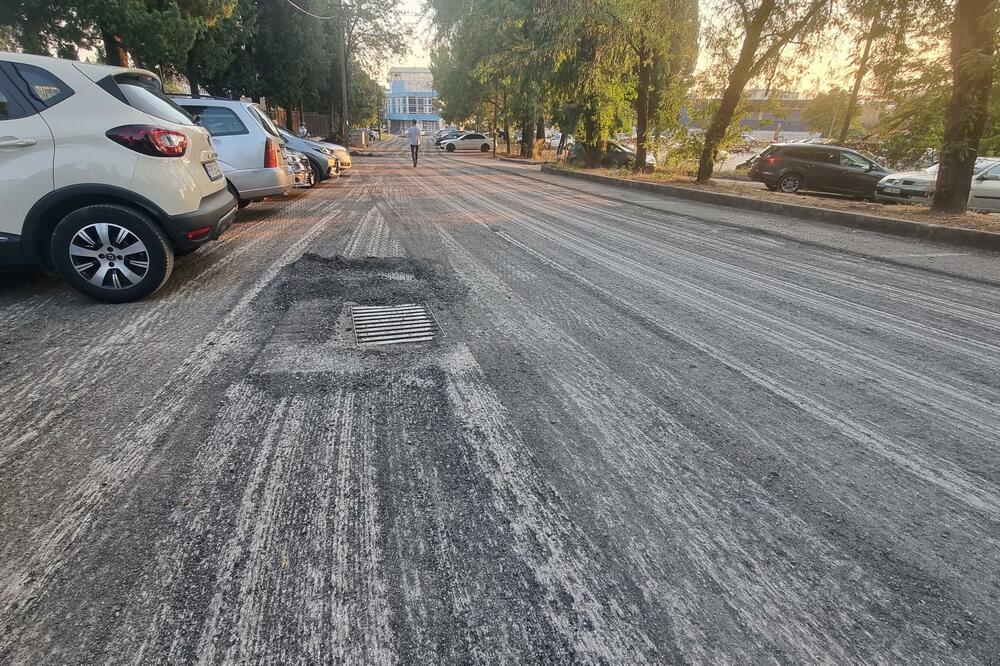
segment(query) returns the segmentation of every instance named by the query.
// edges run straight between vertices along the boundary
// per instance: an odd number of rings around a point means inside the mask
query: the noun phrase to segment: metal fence
[[[304,112],[294,110],[290,113],[292,121],[290,126],[293,132],[297,132],[299,126],[304,123],[308,130],[309,135],[313,136],[328,137],[332,135],[330,117],[329,113],[312,112],[308,111]],[[288,111],[281,107],[266,107],[267,112],[274,122],[282,127],[289,127],[286,123],[288,116]]]

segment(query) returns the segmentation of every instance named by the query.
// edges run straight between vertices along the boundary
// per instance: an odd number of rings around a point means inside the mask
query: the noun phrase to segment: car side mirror
[[[982,182],[985,181],[1000,181],[1000,174],[993,174],[980,176],[975,180]]]

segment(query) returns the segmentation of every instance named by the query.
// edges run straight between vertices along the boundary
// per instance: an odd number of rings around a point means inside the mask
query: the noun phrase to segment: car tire
[[[788,194],[798,192],[802,187],[804,183],[802,177],[796,173],[789,173],[782,176],[777,183],[777,189],[784,193]]]
[[[481,147],[481,152],[486,153],[490,152],[490,148],[489,144],[483,144]]]
[[[227,181],[227,188],[233,196],[237,203],[238,209],[242,209],[246,207],[250,202],[245,200],[241,198],[238,191],[232,183]]]
[[[172,272],[174,257],[169,241],[163,232],[147,215],[129,207],[115,204],[96,204],[73,211],[58,223],[52,235],[50,245],[52,261],[64,278],[80,291],[96,299],[109,303],[123,303],[137,301],[153,293],[164,284]],[[108,260],[107,255],[132,247],[132,252],[117,255]],[[105,242],[114,249],[110,254],[106,252]]]
[[[449,152],[453,152],[457,149],[456,148],[454,144],[448,144],[446,147],[446,151]]]
[[[308,160],[310,169],[316,182],[321,182],[326,180],[330,177],[326,170],[322,169],[319,164],[311,159]]]

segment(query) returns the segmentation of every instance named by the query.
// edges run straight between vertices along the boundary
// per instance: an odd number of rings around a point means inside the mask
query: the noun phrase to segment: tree
[[[711,178],[718,149],[731,125],[747,84],[776,65],[786,47],[818,32],[825,24],[831,0],[718,0],[715,25],[710,40],[723,62],[725,84],[720,102],[705,133],[699,164],[697,181],[704,184]],[[727,54],[736,41],[741,44],[735,61]]]
[[[683,83],[693,70],[697,56],[698,14],[697,2],[690,0],[613,0],[605,11],[611,18],[628,48],[634,80],[635,92],[633,103],[636,122],[636,157],[634,169],[637,173],[645,169],[650,130],[663,124],[664,117],[661,112],[667,100],[675,94],[685,92],[687,85]]]
[[[932,210],[940,212],[964,212],[967,205],[973,172],[981,138],[986,127],[989,104],[994,75],[1000,11],[995,0],[956,0],[951,32],[950,60],[952,79],[952,88],[946,116],[935,191],[931,206]]]
[[[843,119],[849,114],[854,116],[847,127],[849,133],[859,134],[863,129],[856,113],[850,110],[852,93],[840,88],[834,88],[828,91],[818,94],[806,104],[802,111],[802,120],[808,130],[829,137],[833,136],[835,132],[842,132],[843,126]],[[844,135],[839,141],[844,142],[848,136]]]

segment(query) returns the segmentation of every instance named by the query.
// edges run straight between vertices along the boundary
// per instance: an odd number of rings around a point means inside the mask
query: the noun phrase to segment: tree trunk
[[[543,140],[546,138],[545,131],[545,122],[543,116],[539,116],[537,120],[536,126],[535,139],[539,140]]]
[[[644,42],[638,50],[638,61],[637,66],[638,82],[635,106],[636,116],[636,156],[633,168],[633,173],[643,173],[646,169],[646,160],[648,140],[649,96],[652,65],[649,52]]]
[[[105,50],[105,60],[107,65],[122,67],[128,67],[128,53],[119,36],[108,30],[102,30],[101,34]]]
[[[719,147],[731,123],[744,89],[752,76],[754,64],[764,28],[775,7],[776,0],[763,0],[747,27],[738,59],[728,78],[727,85],[720,104],[705,134],[703,147],[699,162],[697,181],[701,183],[708,183],[714,170],[714,162]]]
[[[520,156],[523,158],[534,159],[534,122],[529,115],[522,120],[521,144]]]
[[[497,155],[497,137],[498,115],[498,107],[494,98],[491,126],[492,142],[492,148],[493,158],[496,159]],[[494,84],[494,94],[496,92]]]
[[[200,85],[199,81],[198,68],[195,61],[193,48],[187,55],[187,61],[186,74],[191,91],[192,98],[200,98]]]
[[[864,78],[868,70],[874,36],[881,18],[881,11],[874,16],[867,34],[861,58],[859,63],[843,123],[838,139],[839,143],[843,144],[847,139],[852,121],[856,113],[858,96]]]
[[[506,154],[510,157],[511,151],[511,133],[509,113],[505,111],[504,118],[504,133],[506,148]]]
[[[952,94],[947,111],[935,191],[930,209],[939,212],[963,213],[967,207],[973,172],[981,137],[985,127],[992,84],[992,64],[997,38],[991,31],[990,13],[994,11],[991,0],[957,0],[951,38],[951,59],[953,82]]]

